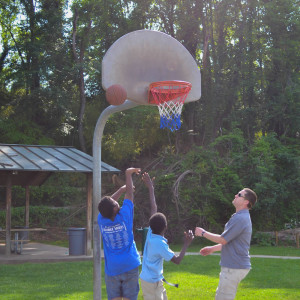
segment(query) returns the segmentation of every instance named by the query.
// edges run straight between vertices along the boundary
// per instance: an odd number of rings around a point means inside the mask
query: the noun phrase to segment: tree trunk
[[[80,147],[83,152],[86,152],[86,144],[84,136],[84,117],[86,102],[85,86],[84,73],[84,69],[83,65],[84,61],[84,54],[88,40],[89,33],[91,26],[91,20],[89,20],[87,27],[85,27],[84,33],[81,39],[80,47],[79,51],[80,53],[78,58],[76,47],[77,24],[79,16],[78,11],[76,8],[74,12],[73,27],[72,46],[74,58],[76,62],[79,66],[78,75],[78,80],[77,82],[79,90],[80,96],[80,106],[78,116],[78,135],[79,139]]]

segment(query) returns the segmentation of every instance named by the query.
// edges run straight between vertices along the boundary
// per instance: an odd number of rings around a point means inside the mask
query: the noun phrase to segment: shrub
[[[270,233],[260,232],[256,232],[252,237],[252,244],[256,244],[260,246],[274,246],[275,244],[275,242]]]
[[[30,218],[29,220],[30,226],[37,227],[54,227],[62,225],[67,226],[71,225],[74,226],[80,226],[85,225],[86,219],[85,208],[80,213],[72,215],[72,208],[56,208],[44,206],[30,206]],[[25,214],[25,207],[17,207],[11,209],[11,226],[13,227],[24,226]],[[0,210],[0,227],[5,228],[6,212],[5,210]]]

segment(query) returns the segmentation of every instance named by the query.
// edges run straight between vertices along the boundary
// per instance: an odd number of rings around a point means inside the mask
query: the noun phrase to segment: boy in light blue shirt
[[[151,210],[151,216],[149,222],[150,226],[148,232],[144,248],[143,256],[142,269],[140,276],[143,295],[144,300],[167,299],[166,291],[163,285],[163,260],[170,261],[179,265],[184,256],[188,247],[191,243],[194,237],[191,229],[187,234],[185,231],[184,244],[182,250],[178,256],[170,249],[166,238],[163,238],[167,228],[167,221],[165,215],[161,213],[157,213],[157,207],[155,199],[153,183],[148,174],[149,173],[144,173],[142,178],[149,191],[150,204]]]

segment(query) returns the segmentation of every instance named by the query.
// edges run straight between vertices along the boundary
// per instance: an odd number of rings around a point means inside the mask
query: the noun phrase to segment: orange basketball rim
[[[157,82],[154,82],[149,85],[148,96],[148,100],[150,104],[156,104],[158,107],[160,115],[160,128],[168,128],[172,131],[177,130],[181,127],[181,123],[180,119],[183,105],[186,99],[186,98],[192,87],[191,83],[184,81],[161,81]]]

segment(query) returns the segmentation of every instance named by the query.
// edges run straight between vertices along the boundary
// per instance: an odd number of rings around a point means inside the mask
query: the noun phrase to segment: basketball
[[[117,84],[113,84],[115,85],[111,85],[106,91],[106,99],[110,105],[119,105],[123,104],[127,97],[127,93],[125,89],[121,85]]]

